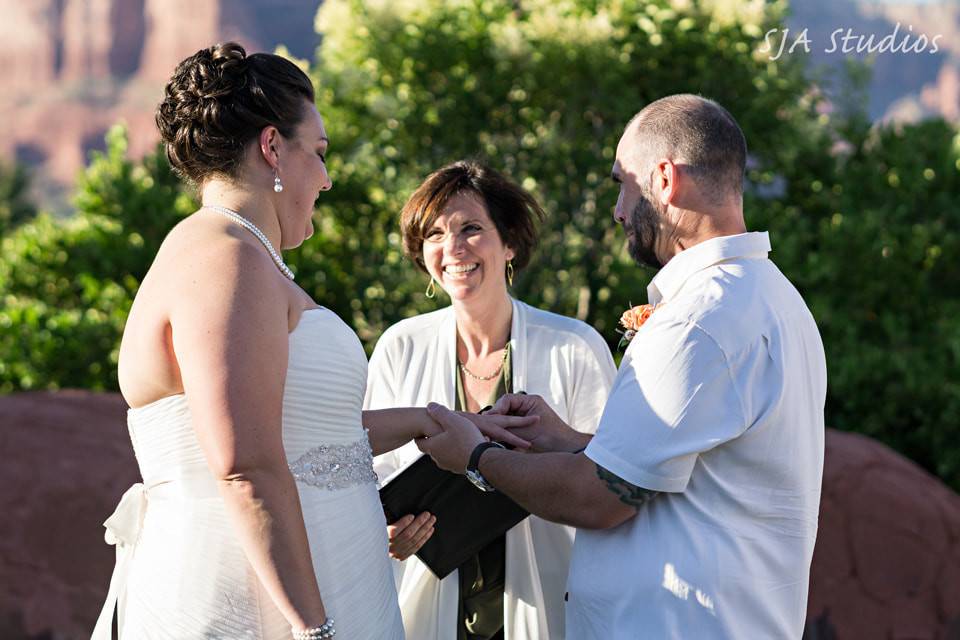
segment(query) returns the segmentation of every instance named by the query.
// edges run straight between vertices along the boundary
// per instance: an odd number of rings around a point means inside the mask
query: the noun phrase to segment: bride
[[[199,187],[203,207],[171,230],[137,292],[122,339],[119,364],[120,389],[129,405],[128,429],[144,481],[129,489],[105,525],[107,541],[117,546],[117,565],[93,638],[109,638],[115,610],[121,638],[346,638],[351,640],[403,638],[403,629],[387,552],[386,532],[371,457],[440,430],[421,408],[361,412],[368,363],[357,337],[334,313],[318,305],[296,284],[279,251],[300,245],[311,234],[314,199],[332,186],[325,164],[328,141],[309,78],[291,62],[270,54],[247,55],[240,45],[229,43],[204,49],[180,63],[167,86],[156,119],[172,166]],[[507,422],[487,418],[486,430],[502,439]]]

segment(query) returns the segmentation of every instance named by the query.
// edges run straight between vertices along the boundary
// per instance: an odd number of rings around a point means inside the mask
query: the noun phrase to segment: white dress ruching
[[[143,479],[126,492],[114,514],[105,522],[107,542],[117,545],[117,561],[108,596],[92,638],[110,638],[112,617],[116,604],[121,638],[152,639],[220,638],[265,640],[291,637],[291,628],[267,594],[245,556],[197,440],[185,396],[181,393],[128,412],[128,428]],[[403,630],[387,549],[385,520],[378,496],[370,446],[361,418],[368,362],[356,335],[331,311],[321,308],[306,311],[289,338],[289,359],[283,401],[283,444],[298,488],[314,568],[328,617],[335,618],[338,637],[353,639],[403,639]]]

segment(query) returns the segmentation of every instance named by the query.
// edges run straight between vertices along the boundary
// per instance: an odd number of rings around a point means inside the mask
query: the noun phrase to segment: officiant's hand
[[[539,420],[531,425],[509,427],[512,434],[530,442],[529,452],[573,452],[581,449],[589,443],[590,436],[574,430],[561,419],[541,396],[522,394],[504,394],[493,407],[484,413],[488,416],[499,415],[538,416]]]
[[[431,456],[439,468],[455,473],[464,474],[470,456],[477,445],[488,440],[473,423],[470,419],[443,406],[435,403],[430,403],[427,407],[428,414],[443,428],[443,433],[426,438],[419,438],[414,440],[421,451]]]
[[[437,518],[427,511],[415,517],[410,513],[387,527],[389,542],[389,555],[395,559],[402,561],[414,554],[427,542],[434,532],[434,526]]]

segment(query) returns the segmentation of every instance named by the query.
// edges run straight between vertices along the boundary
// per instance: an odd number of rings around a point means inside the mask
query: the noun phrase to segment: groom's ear
[[[654,173],[654,180],[659,188],[659,196],[660,204],[665,205],[672,204],[677,197],[681,185],[680,172],[677,166],[670,159],[662,159],[656,166]]]

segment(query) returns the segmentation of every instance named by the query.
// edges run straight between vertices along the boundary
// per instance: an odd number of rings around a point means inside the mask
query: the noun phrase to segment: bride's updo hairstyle
[[[156,112],[156,121],[171,165],[180,176],[199,184],[214,174],[235,179],[248,144],[258,136],[264,127],[272,125],[286,138],[291,138],[305,114],[305,101],[315,102],[313,86],[306,74],[289,60],[273,54],[257,53],[248,56],[240,44],[229,42],[200,50],[180,63],[165,88],[165,95]]]

